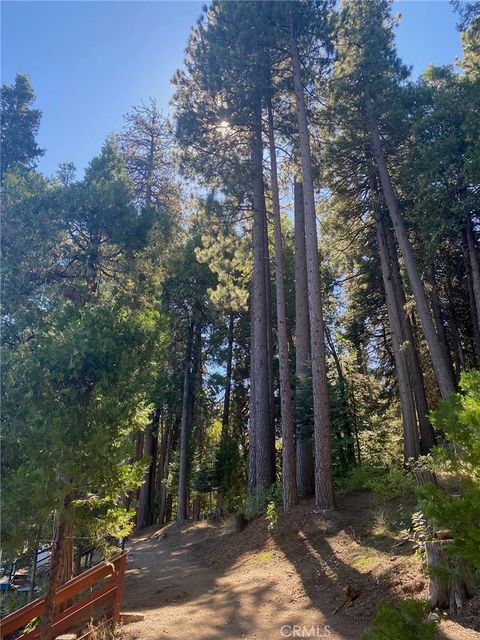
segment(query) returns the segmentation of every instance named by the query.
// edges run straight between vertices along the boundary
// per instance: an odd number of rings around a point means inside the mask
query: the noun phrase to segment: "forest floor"
[[[358,493],[338,497],[338,510],[325,516],[313,512],[313,500],[302,501],[292,513],[280,518],[274,530],[270,532],[265,518],[257,518],[240,533],[233,532],[228,523],[216,524],[202,522],[179,529],[174,525],[164,528],[161,536],[153,537],[156,528],[145,530],[131,539],[123,609],[144,614],[144,620],[124,627],[125,640],[177,640],[190,638],[196,640],[274,640],[291,637],[328,638],[332,640],[358,640],[363,630],[373,619],[379,601],[400,598],[426,598],[428,583],[421,561],[401,524],[410,506],[404,502],[391,503],[382,509],[378,508],[369,493]],[[480,602],[475,599],[465,610],[461,620],[442,622],[442,631],[449,640],[480,640]],[[335,612],[345,599],[344,590],[348,587],[357,589],[360,595],[354,602]]]

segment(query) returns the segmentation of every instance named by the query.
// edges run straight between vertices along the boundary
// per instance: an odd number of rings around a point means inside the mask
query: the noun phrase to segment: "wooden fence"
[[[52,629],[55,637],[63,633],[79,630],[89,622],[102,619],[110,623],[115,624],[119,622],[127,553],[118,556],[111,562],[104,562],[88,570],[64,584],[56,591],[54,603],[56,608],[61,606],[63,610],[55,615]],[[9,634],[22,629],[33,620],[42,616],[45,605],[45,597],[36,600],[7,616],[0,623],[0,640],[7,640]],[[38,626],[20,636],[14,635],[21,640],[35,640],[39,638],[40,632]]]

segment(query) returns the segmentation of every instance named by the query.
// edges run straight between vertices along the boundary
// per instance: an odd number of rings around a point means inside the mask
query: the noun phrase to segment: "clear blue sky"
[[[13,81],[16,71],[30,74],[37,97],[37,106],[44,112],[38,141],[47,151],[38,168],[47,174],[54,173],[60,161],[72,161],[81,171],[93,155],[97,154],[107,134],[121,128],[123,115],[134,105],[151,96],[157,98],[159,104],[166,112],[172,92],[170,78],[181,64],[190,28],[199,16],[204,2],[188,1],[109,1],[22,1],[4,0],[1,4],[1,67],[2,83]],[[455,56],[461,53],[459,34],[455,30],[456,17],[447,1],[433,0],[403,0],[395,2],[394,9],[404,16],[397,32],[398,50],[405,63],[412,65],[416,76],[430,63],[439,65],[453,63]]]

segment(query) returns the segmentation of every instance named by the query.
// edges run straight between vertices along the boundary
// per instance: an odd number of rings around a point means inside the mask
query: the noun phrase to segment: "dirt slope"
[[[124,604],[125,610],[145,613],[145,620],[125,627],[125,636],[130,640],[168,640],[190,638],[197,640],[273,640],[291,637],[329,638],[333,640],[357,640],[374,615],[378,602],[382,599],[392,600],[398,597],[426,597],[427,582],[418,559],[412,553],[412,546],[399,531],[392,533],[386,526],[367,493],[340,497],[338,510],[327,517],[313,513],[313,503],[309,500],[303,502],[270,533],[264,519],[255,520],[241,533],[232,533],[229,527],[202,523],[179,530],[175,526],[168,528],[166,538],[152,538],[155,529],[147,530],[131,540]],[[450,640],[479,640],[480,634],[472,630],[471,622],[464,622],[464,627],[452,622],[444,627]],[[349,586],[360,593],[353,603],[335,612],[345,599],[344,591]],[[397,509],[402,505],[392,505],[391,510]]]

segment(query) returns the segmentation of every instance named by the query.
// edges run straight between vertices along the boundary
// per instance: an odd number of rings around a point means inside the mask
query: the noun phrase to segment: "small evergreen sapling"
[[[449,551],[460,560],[466,562],[480,578],[480,555],[479,538],[480,516],[480,371],[470,371],[461,375],[460,387],[462,392],[452,394],[448,400],[441,402],[437,410],[431,416],[433,424],[444,433],[447,441],[454,444],[446,448],[437,447],[432,456],[432,461],[435,471],[451,475],[456,482],[455,494],[445,492],[442,488],[432,485],[418,488],[420,506],[431,522],[435,530],[448,529],[454,538]]]

